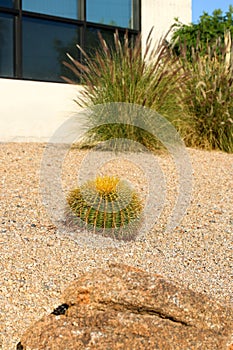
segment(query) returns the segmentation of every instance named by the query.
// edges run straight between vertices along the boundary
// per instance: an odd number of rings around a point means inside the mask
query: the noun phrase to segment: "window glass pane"
[[[14,0],[0,0],[0,7],[4,7],[13,8],[14,6]]]
[[[100,40],[98,34],[99,33],[101,33],[101,35],[108,45],[112,47],[114,46],[114,31],[112,30],[105,30],[94,27],[87,27],[86,31],[85,40],[85,51],[89,54],[95,53],[95,50],[100,48],[101,47]]]
[[[77,26],[72,24],[68,24],[45,20],[23,17],[23,77],[26,78],[50,81],[63,81],[60,76],[62,75],[70,78],[74,78],[72,72],[63,65],[62,61],[68,61],[66,54],[68,52],[75,58],[79,59],[79,53],[76,44],[80,42],[80,28]]]
[[[106,42],[108,46],[114,49],[115,48],[114,41],[114,35],[115,31],[113,30],[103,30],[102,28],[90,27],[88,26],[86,30],[85,41],[85,50],[89,55],[94,54],[95,54],[96,49],[101,49],[101,45],[98,33],[100,33],[103,38]],[[133,44],[134,39],[135,41],[136,35],[128,34],[129,41],[129,45]],[[118,31],[119,38],[122,44],[124,43],[124,38],[125,32],[121,31],[119,33]]]
[[[78,19],[80,18],[79,9],[79,1],[77,0],[22,0],[22,9],[28,11],[51,15],[56,16],[65,17],[73,19]]]
[[[13,44],[13,32],[14,20],[13,16],[8,15],[0,14],[0,44],[1,42],[0,49],[0,74],[1,76],[12,77],[14,72],[14,61],[13,57],[14,53]]]
[[[95,1],[91,0],[87,0],[86,5],[87,17],[87,21],[109,25],[117,26],[136,29],[138,27],[136,19],[134,16],[138,16],[138,11],[137,7],[138,1],[136,0],[97,0]]]

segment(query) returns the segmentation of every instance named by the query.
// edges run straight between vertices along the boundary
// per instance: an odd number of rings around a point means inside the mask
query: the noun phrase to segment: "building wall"
[[[11,79],[0,79],[0,142],[17,142],[21,141],[28,142],[39,141],[41,142],[48,141],[56,129],[68,118],[80,109],[77,104],[73,101],[81,90],[81,86],[74,86],[65,84],[15,80]]]
[[[192,0],[141,0],[141,22],[143,42],[142,43],[143,47],[145,47],[145,42],[148,35],[152,27],[154,28],[152,33],[152,37],[155,45],[160,38],[165,35],[174,22],[174,18],[178,18],[181,22],[187,24],[191,23],[192,19]]]
[[[0,96],[1,100],[0,107],[0,142],[15,142],[22,141],[26,142],[37,141],[43,142],[48,141],[58,127],[74,113],[79,110],[77,104],[72,100],[78,97],[81,87],[64,84],[27,81],[23,81],[10,79],[0,79]],[[141,12],[142,16],[141,20],[142,28],[143,46],[145,46],[145,41],[148,34],[152,27],[154,27],[153,36],[154,43],[164,34],[165,34],[174,21],[174,17],[179,17],[180,21],[184,23],[191,23],[191,0],[171,0],[167,1],[161,0],[142,0]]]

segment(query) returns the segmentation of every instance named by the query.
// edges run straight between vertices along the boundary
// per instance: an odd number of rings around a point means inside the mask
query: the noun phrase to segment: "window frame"
[[[14,78],[15,72],[14,55],[15,57],[15,31],[14,33],[15,25],[15,17],[11,12],[7,11],[3,12],[0,12],[0,17],[12,20],[13,27],[11,28],[12,42],[13,56],[10,57],[10,58],[12,61],[12,75],[9,75],[10,79]],[[2,75],[2,77],[7,78],[8,76],[6,75]],[[1,74],[0,76],[1,78]]]
[[[14,26],[13,30],[14,36],[13,40],[14,50],[13,56],[14,68],[14,73],[13,77],[4,76],[0,75],[0,78],[13,79],[18,79],[22,80],[51,82],[60,83],[64,83],[66,82],[56,80],[52,81],[48,80],[32,78],[25,78],[23,75],[23,57],[22,53],[23,43],[22,30],[23,20],[24,16],[38,19],[52,21],[69,24],[75,24],[79,27],[81,27],[81,36],[80,40],[82,48],[85,48],[87,44],[85,40],[86,36],[87,28],[92,27],[101,30],[105,30],[112,31],[113,34],[116,29],[121,33],[125,33],[126,31],[131,35],[136,35],[140,33],[141,29],[141,0],[137,0],[138,2],[138,29],[132,29],[124,27],[115,26],[99,23],[94,22],[90,22],[86,20],[86,0],[80,0],[81,19],[74,19],[46,14],[36,13],[37,12],[26,11],[22,9],[22,0],[14,0],[14,8],[4,7],[0,7],[0,13],[10,14],[14,16]],[[80,59],[83,63],[82,54]]]

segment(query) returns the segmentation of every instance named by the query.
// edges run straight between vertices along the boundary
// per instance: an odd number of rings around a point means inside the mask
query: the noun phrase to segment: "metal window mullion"
[[[18,14],[15,18],[14,38],[15,45],[14,46],[15,50],[14,51],[14,66],[15,64],[14,70],[14,74],[16,78],[21,78],[22,76],[22,31],[21,27],[22,25],[21,16],[19,15]]]
[[[131,25],[131,29],[140,30],[141,30],[141,24],[140,26],[141,20],[141,1],[139,0],[132,0],[131,17],[132,22]]]
[[[84,21],[86,21],[86,0],[77,0],[78,2],[78,15],[79,13],[78,19]]]
[[[83,20],[83,24],[81,30],[80,46],[84,49],[85,49],[86,41],[86,32],[87,28],[86,23],[86,1],[88,0],[78,0],[81,7],[81,13],[80,11],[81,17],[82,22]],[[83,65],[84,61],[83,55],[81,52],[80,54],[80,61]]]
[[[19,11],[17,15],[15,16],[14,25],[14,76],[17,78],[22,78],[22,1],[20,0],[16,0],[15,2],[15,6]]]

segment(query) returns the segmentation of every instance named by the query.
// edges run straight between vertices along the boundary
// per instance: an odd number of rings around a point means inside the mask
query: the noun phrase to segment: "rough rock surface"
[[[159,349],[164,350],[182,350],[203,349],[220,350],[229,349],[233,341],[233,310],[222,305],[206,296],[181,287],[166,280],[162,276],[151,274],[141,270],[123,265],[111,264],[108,269],[100,269],[93,272],[84,274],[64,291],[62,298],[62,304],[49,315],[44,317],[33,325],[22,337],[16,349],[25,350],[63,350],[94,349],[112,350],[116,349],[129,350]]]

